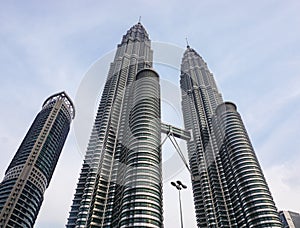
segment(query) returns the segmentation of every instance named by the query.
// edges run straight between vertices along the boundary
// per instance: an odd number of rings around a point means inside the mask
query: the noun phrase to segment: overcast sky
[[[91,80],[90,75],[94,69],[101,68],[95,90],[100,90],[105,80],[108,65],[114,50],[127,30],[138,21],[139,15],[156,48],[165,48],[163,53],[156,52],[154,62],[162,80],[162,91],[175,91],[178,87],[180,54],[186,47],[185,38],[188,37],[189,43],[205,60],[213,73],[225,100],[233,101],[241,114],[262,167],[276,204],[279,209],[286,209],[300,212],[300,152],[299,148],[300,126],[300,2],[296,0],[242,1],[225,0],[147,1],[48,1],[32,1],[0,1],[0,107],[0,146],[1,150],[0,169],[0,178],[3,178],[6,169],[42,104],[47,97],[59,91],[65,90],[75,102],[78,117],[82,111],[79,103],[83,98],[78,95],[85,80]],[[90,131],[88,123],[81,127],[75,120],[62,153],[50,185],[46,192],[44,201],[35,226],[40,228],[63,227],[67,219],[84,155],[84,138],[80,133],[80,127],[84,128],[81,132]],[[187,171],[179,167],[180,172],[173,176],[169,174],[165,175],[164,201],[165,228],[179,227],[177,191],[168,183],[173,180],[182,179],[188,186],[188,190],[182,191],[185,227],[195,226],[190,183]],[[163,120],[182,127],[180,111],[176,102],[180,101],[176,91],[173,96],[164,92],[163,107]],[[170,167],[169,161],[176,163],[178,158],[172,147],[164,147],[164,167]],[[93,118],[99,94],[94,94],[89,115]],[[158,61],[169,49],[172,60]],[[84,133],[88,139],[90,133]]]

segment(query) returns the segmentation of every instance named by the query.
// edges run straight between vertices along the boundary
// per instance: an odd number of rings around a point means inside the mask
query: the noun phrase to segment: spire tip
[[[139,16],[138,24],[142,23],[141,22],[141,16]]]

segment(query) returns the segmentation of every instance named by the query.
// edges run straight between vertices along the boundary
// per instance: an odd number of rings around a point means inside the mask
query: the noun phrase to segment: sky
[[[213,73],[224,99],[235,102],[249,134],[278,209],[300,212],[300,153],[299,149],[300,125],[299,117],[300,113],[300,2],[296,0],[264,0],[242,1],[234,0],[138,1],[129,0],[125,1],[37,1],[0,1],[0,8],[0,147],[1,151],[0,168],[0,178],[4,178],[4,173],[27,131],[46,98],[59,91],[66,91],[74,101],[78,120],[75,119],[48,189],[35,226],[39,228],[56,227],[63,227],[66,223],[76,185],[83,159],[92,121],[106,76],[107,68],[117,44],[120,43],[122,35],[140,19],[148,32],[153,43],[155,67],[160,75],[163,98],[163,121],[182,127],[182,119],[180,111],[179,80],[179,66],[181,55],[186,45],[185,37],[189,43],[204,59]],[[163,148],[164,164],[164,216],[166,228],[179,227],[179,219],[178,192],[168,182],[180,179],[188,186],[188,190],[182,191],[184,223],[185,227],[195,227],[191,188],[188,172],[184,169],[182,163],[173,173],[168,173],[167,169],[180,161],[170,143]],[[98,91],[92,97],[82,94],[86,80],[92,91]],[[83,109],[88,105],[89,110],[86,114]],[[99,69],[99,74],[95,76],[95,69]],[[180,143],[184,151],[184,142]],[[158,53],[161,48],[164,52]]]

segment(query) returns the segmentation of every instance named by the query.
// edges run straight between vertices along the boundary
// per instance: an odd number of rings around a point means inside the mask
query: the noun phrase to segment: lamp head
[[[184,185],[180,182],[182,181],[177,180],[177,184],[180,185]]]
[[[182,183],[182,182],[178,180],[177,183],[179,185],[184,189],[186,189],[188,187]]]

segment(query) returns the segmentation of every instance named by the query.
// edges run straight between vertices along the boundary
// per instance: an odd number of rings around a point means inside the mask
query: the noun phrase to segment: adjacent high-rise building
[[[182,106],[185,129],[192,131],[192,140],[187,142],[188,148],[189,161],[191,170],[192,182],[197,223],[198,227],[235,227],[239,228],[246,227],[281,227],[279,216],[267,184],[240,115],[237,111],[236,105],[230,102],[224,102],[221,95],[218,90],[213,76],[202,57],[193,49],[188,45],[183,57],[181,67],[181,77],[180,81],[182,93]]]
[[[279,214],[280,214],[280,218],[282,222],[283,226],[283,228],[300,228],[300,214],[295,212],[289,211],[280,211]]]
[[[152,54],[150,38],[140,22],[128,30],[117,47],[116,53],[109,70],[85,156],[67,224],[67,228],[83,227],[162,227],[162,202],[160,133],[161,135],[160,108],[160,97],[159,78],[157,73],[150,69],[152,65]]]
[[[44,193],[49,184],[70,128],[70,125],[75,113],[73,103],[64,91],[50,96],[44,103],[41,110],[38,114],[7,169],[3,180],[0,184],[0,227],[14,227],[31,228],[34,224],[43,200]]]

